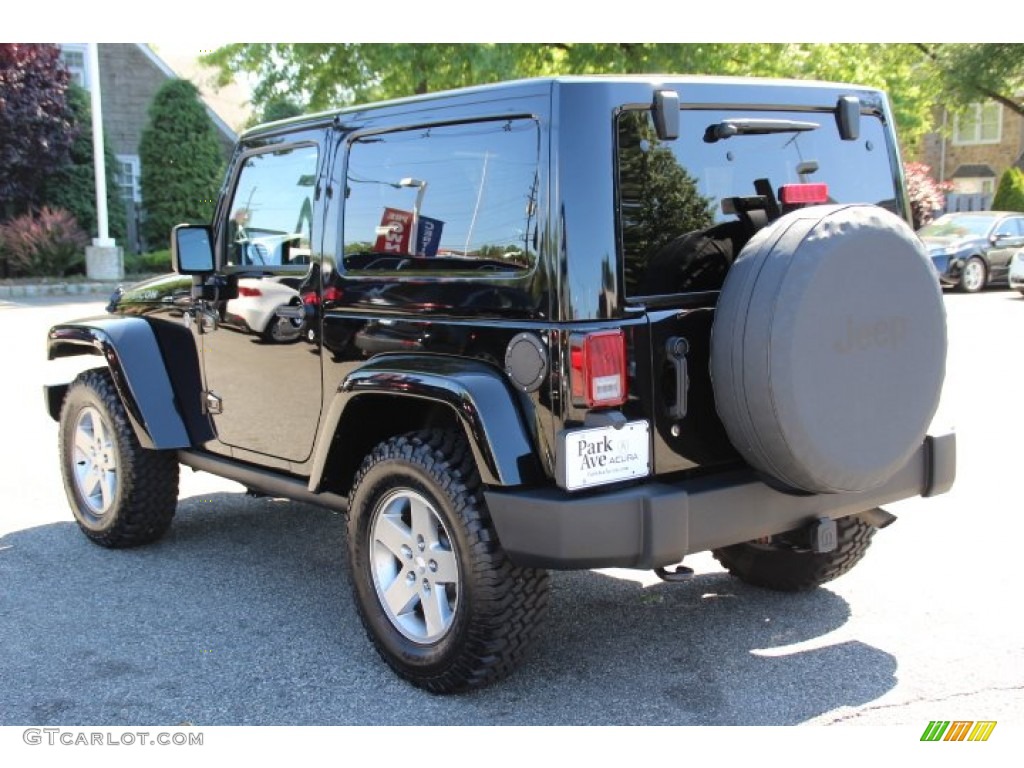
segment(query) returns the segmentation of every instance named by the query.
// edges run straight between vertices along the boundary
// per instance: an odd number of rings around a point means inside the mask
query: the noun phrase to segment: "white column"
[[[112,248],[116,243],[109,237],[105,167],[104,139],[102,117],[101,89],[98,56],[98,43],[87,43],[91,103],[94,159],[98,237],[93,240],[93,246]]]

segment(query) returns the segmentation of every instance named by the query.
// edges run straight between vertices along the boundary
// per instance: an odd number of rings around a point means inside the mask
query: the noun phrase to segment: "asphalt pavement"
[[[697,576],[684,584],[665,584],[649,573],[616,570],[554,574],[551,608],[537,645],[514,676],[481,692],[451,697],[430,696],[398,680],[377,657],[358,622],[345,577],[344,520],[329,512],[299,503],[246,497],[234,483],[184,469],[177,515],[169,535],[155,546],[112,552],[91,544],[78,532],[67,506],[56,460],[56,425],[44,412],[40,385],[71,376],[86,358],[46,362],[44,334],[53,322],[102,312],[102,301],[81,302],[77,297],[0,301],[0,337],[5,341],[0,380],[0,511],[0,725],[446,724],[921,725],[938,718],[1024,723],[1024,646],[1018,620],[1022,531],[1018,440],[1024,359],[1017,350],[1024,321],[1024,298],[1008,291],[989,291],[977,296],[947,295],[951,344],[949,375],[938,422],[957,426],[960,476],[952,493],[932,500],[913,500],[890,507],[900,521],[878,534],[866,559],[853,572],[811,594],[779,595],[733,581],[708,554],[687,559]]]

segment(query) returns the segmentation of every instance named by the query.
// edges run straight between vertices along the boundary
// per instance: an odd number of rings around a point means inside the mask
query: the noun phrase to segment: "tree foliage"
[[[930,166],[922,163],[906,163],[905,168],[905,174],[907,190],[911,205],[914,229],[918,229],[928,223],[934,218],[935,212],[943,209],[945,205],[945,194],[952,190],[952,184],[948,182],[938,182],[932,177]]]
[[[983,99],[992,99],[1024,117],[1024,45],[1008,43],[938,44],[918,43],[917,47],[930,63],[944,92],[949,98],[949,105],[955,109]]]
[[[1024,212],[1024,171],[1016,167],[1010,167],[1003,173],[995,196],[992,203],[992,210]]]
[[[144,211],[143,236],[151,248],[166,248],[172,226],[185,222],[210,222],[224,160],[213,123],[200,101],[196,87],[185,79],[168,80],[157,92],[149,109],[148,121],[140,141],[141,185]]]
[[[53,172],[44,182],[39,195],[44,205],[69,211],[87,233],[98,236],[96,202],[92,115],[88,92],[72,83],[67,91],[67,100],[73,114],[77,135],[70,149],[69,161]],[[115,155],[108,143],[105,147],[105,167],[107,182],[107,203],[109,232],[111,237],[122,242],[126,235],[126,219],[124,209],[115,180],[117,167]]]
[[[913,143],[930,128],[931,106],[937,97],[936,82],[926,74],[931,61],[913,44],[795,44],[681,43],[417,44],[257,44],[229,44],[208,55],[203,61],[219,68],[223,83],[240,72],[257,76],[253,102],[262,106],[278,95],[297,97],[314,110],[514,78],[562,74],[590,74],[674,72],[690,74],[785,77],[853,82],[888,90],[903,141]]]
[[[37,204],[41,187],[46,178],[68,161],[71,145],[75,138],[74,117],[66,97],[69,75],[59,58],[59,47],[51,44],[2,43],[0,47],[0,220],[28,211]]]

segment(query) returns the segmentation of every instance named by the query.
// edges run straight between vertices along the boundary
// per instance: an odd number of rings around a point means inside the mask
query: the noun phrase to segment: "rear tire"
[[[112,548],[130,547],[150,543],[162,537],[171,523],[177,504],[179,467],[175,451],[146,450],[139,444],[109,373],[105,370],[92,370],[79,375],[69,387],[60,415],[59,440],[63,481],[73,514],[83,533],[96,544]]]
[[[460,433],[432,430],[393,438],[379,444],[364,461],[350,493],[348,542],[351,585],[361,620],[382,659],[401,677],[432,693],[452,693],[488,684],[512,672],[526,650],[546,609],[549,584],[547,571],[519,568],[511,563],[499,545],[486,508],[472,454]]]
[[[778,591],[792,592],[812,589],[845,574],[865,556],[876,528],[855,515],[836,520],[837,534],[837,547],[829,553],[818,553],[796,546],[790,533],[773,536],[769,542],[746,542],[713,550],[712,554],[730,574],[749,584]]]
[[[975,256],[970,258],[963,267],[958,286],[961,291],[967,293],[976,293],[980,291],[985,287],[987,280],[987,270],[984,261],[980,258]]]

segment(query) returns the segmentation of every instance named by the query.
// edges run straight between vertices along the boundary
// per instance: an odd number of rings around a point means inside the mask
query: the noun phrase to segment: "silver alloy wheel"
[[[965,265],[962,272],[961,279],[964,289],[969,292],[973,292],[979,290],[983,285],[985,274],[985,269],[983,264],[978,258],[971,258]]]
[[[440,640],[452,628],[461,594],[460,571],[450,534],[436,510],[421,494],[408,489],[398,489],[385,496],[374,509],[370,533],[371,550],[370,566],[377,597],[390,621],[403,636],[416,643],[429,644]]]
[[[117,490],[118,484],[116,447],[113,430],[96,408],[89,406],[80,410],[75,423],[73,449],[73,469],[74,479],[78,492],[89,508],[98,517],[102,517],[111,510]]]

